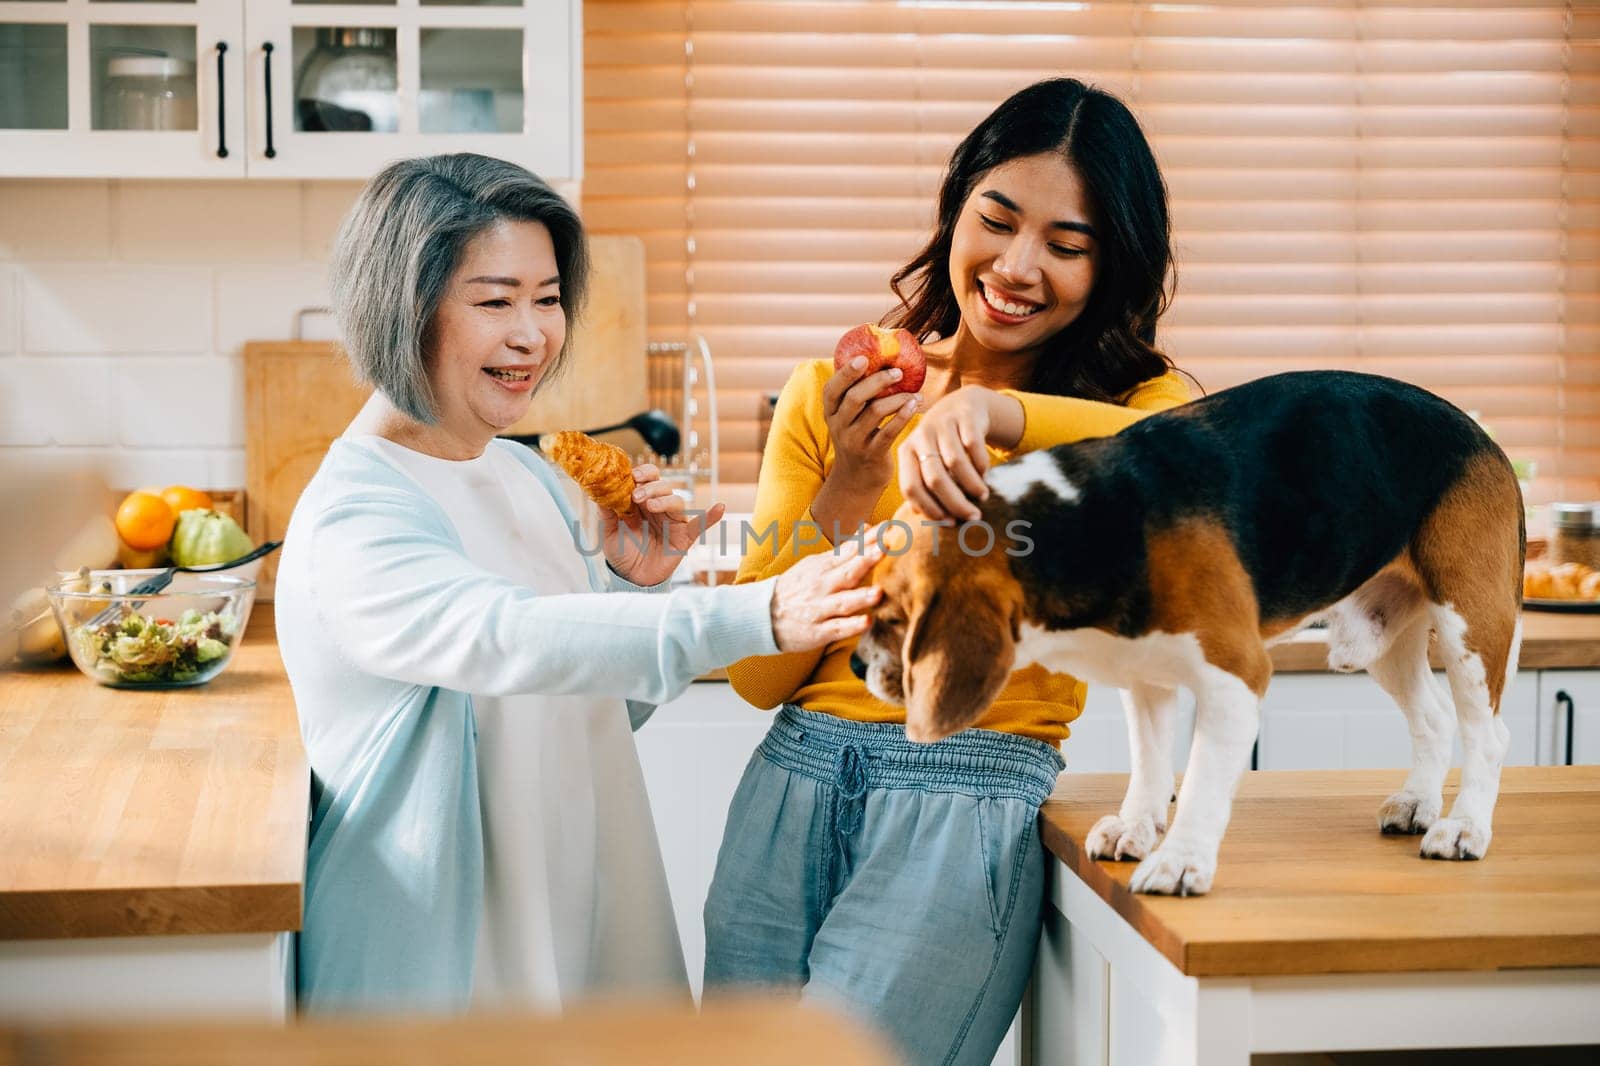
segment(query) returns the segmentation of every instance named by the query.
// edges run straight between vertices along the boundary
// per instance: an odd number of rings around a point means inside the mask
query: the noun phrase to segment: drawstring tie
[[[864,814],[864,798],[868,784],[867,757],[859,745],[850,743],[843,746],[837,754],[835,764],[835,823],[837,832],[842,836],[848,836],[856,832],[861,826]]]

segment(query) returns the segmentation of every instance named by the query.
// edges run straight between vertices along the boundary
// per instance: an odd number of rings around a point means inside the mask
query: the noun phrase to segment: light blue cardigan
[[[357,438],[336,440],[295,508],[285,540],[276,586],[276,629],[313,775],[314,798],[298,959],[301,1008],[458,1012],[469,1004],[484,877],[473,711],[469,693],[583,693],[627,698],[634,726],[704,672],[745,657],[777,653],[770,626],[772,582],[648,595],[588,558],[592,594],[543,596],[470,563],[447,515],[416,483]],[[549,462],[520,445],[497,440],[489,446],[513,452],[551,492],[570,530],[576,521]]]

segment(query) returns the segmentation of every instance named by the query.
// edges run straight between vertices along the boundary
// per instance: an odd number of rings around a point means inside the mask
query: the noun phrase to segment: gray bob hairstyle
[[[438,416],[427,372],[430,325],[466,243],[500,220],[539,222],[548,228],[554,247],[568,327],[567,341],[540,382],[540,388],[564,368],[574,324],[583,308],[590,260],[582,224],[573,208],[543,180],[521,166],[486,156],[462,153],[402,160],[389,165],[368,183],[341,227],[330,263],[331,294],[346,352],[358,376],[384,394],[403,413],[421,423],[433,424]]]

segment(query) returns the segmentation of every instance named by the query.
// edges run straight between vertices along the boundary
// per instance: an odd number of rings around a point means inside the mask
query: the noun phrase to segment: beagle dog
[[[908,738],[931,742],[974,724],[1015,670],[1030,664],[1123,689],[1132,753],[1129,788],[1118,813],[1100,819],[1086,841],[1092,858],[1142,860],[1130,882],[1136,892],[1197,895],[1210,889],[1237,782],[1247,766],[1272,668],[1267,646],[1319,618],[1329,626],[1329,666],[1341,671],[1367,670],[1405,713],[1413,741],[1413,766],[1403,786],[1378,809],[1382,832],[1420,834],[1423,857],[1475,860],[1486,853],[1509,733],[1497,710],[1517,665],[1525,536],[1521,492],[1507,457],[1471,418],[1434,394],[1396,380],[1348,372],[1312,371],[1273,375],[1144,419],[1115,435],[1032,453],[988,471],[981,536],[969,528],[901,520],[885,528],[887,553],[872,578],[885,590],[852,663],[876,696],[905,707]],[[1170,831],[1167,816],[1175,776],[1171,761],[1177,688],[1189,688],[1197,702],[1195,735]],[[1449,816],[1442,817],[1442,784],[1451,760],[1451,709],[1465,749],[1460,787]],[[1429,668],[1430,637],[1436,641],[1448,681],[1448,699]]]

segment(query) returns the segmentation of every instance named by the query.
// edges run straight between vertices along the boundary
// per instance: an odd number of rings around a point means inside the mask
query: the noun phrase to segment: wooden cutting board
[[[258,341],[245,344],[247,497],[249,501],[247,530],[254,540],[282,539],[296,500],[317,469],[331,441],[341,434],[371,392],[358,384],[336,344],[329,342]],[[591,237],[592,275],[589,305],[573,336],[566,373],[535,399],[527,415],[510,431],[520,433],[591,428],[620,421],[648,408],[644,249],[637,237]],[[259,576],[258,597],[273,599],[277,554],[268,557]]]

